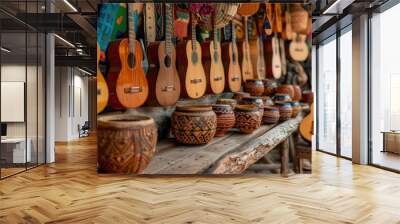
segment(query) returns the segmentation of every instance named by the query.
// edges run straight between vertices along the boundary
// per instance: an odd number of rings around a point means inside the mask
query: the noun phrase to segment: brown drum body
[[[251,96],[259,96],[263,95],[264,91],[264,85],[262,80],[252,79],[248,79],[245,84],[245,88],[246,92],[250,93]]]
[[[106,116],[98,119],[97,142],[98,140],[98,164],[99,172],[115,173],[140,174],[148,165],[155,153],[157,140],[157,128],[153,119],[149,117],[145,116],[123,114],[119,115]]]

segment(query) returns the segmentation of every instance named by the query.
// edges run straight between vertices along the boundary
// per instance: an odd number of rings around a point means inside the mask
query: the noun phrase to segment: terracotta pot
[[[233,109],[235,108],[237,104],[237,100],[233,99],[221,98],[217,100],[216,104],[223,104],[230,105],[232,108]]]
[[[217,126],[217,119],[215,113],[210,105],[186,105],[184,106],[177,106],[175,111],[172,115],[171,120],[173,131],[177,142],[184,144],[193,145],[206,144],[210,142],[213,138],[215,134]]]
[[[124,114],[116,115],[102,117],[98,119],[97,139],[98,145],[98,167],[100,172],[113,173],[120,173],[137,174],[142,172],[148,165],[155,153],[157,140],[157,128],[153,119],[147,116],[143,116]]]
[[[245,88],[246,92],[250,93],[251,96],[261,96],[264,92],[264,85],[262,81],[263,80],[253,79],[248,79],[245,84]]]
[[[293,100],[294,94],[294,90],[293,86],[288,84],[283,84],[285,85],[278,86],[276,92],[277,93],[284,94],[288,94]]]
[[[279,108],[278,108],[274,106],[264,106],[263,120],[262,118],[262,120],[264,124],[273,124],[278,122],[280,117],[280,115]]]
[[[263,101],[263,105],[266,106],[273,106],[274,104],[273,100],[268,96],[263,96],[261,97]]]
[[[295,101],[300,101],[302,98],[302,91],[299,85],[293,85],[294,94],[292,100]]]
[[[224,136],[226,132],[230,130],[235,124],[235,117],[233,109],[230,105],[224,104],[216,104],[212,106],[213,110],[216,114],[217,118],[217,129],[215,135],[219,137]]]
[[[275,103],[290,102],[292,101],[292,98],[287,94],[281,94],[277,93],[273,98],[273,99]]]
[[[314,102],[314,93],[310,91],[304,91],[302,95],[302,102],[310,104]]]
[[[262,82],[263,80],[264,87],[264,91],[263,95],[267,96],[271,96],[275,94],[276,92],[277,86],[278,86],[276,81],[275,80],[267,79],[263,79]]]
[[[242,133],[250,134],[260,127],[261,123],[261,120],[259,114],[259,109],[257,106],[253,105],[238,105],[235,109],[235,114],[237,127],[239,128]]]
[[[285,121],[291,119],[293,111],[292,108],[291,103],[277,103],[277,104],[279,108],[280,117],[280,121]]]
[[[245,92],[234,92],[233,99],[238,100],[236,101],[240,101],[243,97],[250,97],[250,94]]]
[[[301,106],[299,102],[295,101],[294,100],[291,104],[292,108],[292,118],[298,117],[297,116],[301,109]]]
[[[250,97],[246,97],[242,98],[242,99],[239,103],[239,104],[244,105],[255,105],[259,108],[259,112],[260,120],[262,119],[264,103],[262,98],[260,97],[256,97],[252,96]]]

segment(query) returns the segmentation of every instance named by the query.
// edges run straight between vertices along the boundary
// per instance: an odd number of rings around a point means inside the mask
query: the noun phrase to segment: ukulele
[[[173,4],[165,4],[166,8],[166,36],[165,41],[150,44],[149,49],[149,59],[153,69],[148,73],[150,90],[148,102],[149,105],[156,106],[172,106],[178,101],[181,89],[180,86],[180,81],[176,67],[176,55],[175,48],[172,41],[173,31]]]
[[[251,60],[253,63],[253,70],[257,79],[265,79],[266,73],[266,68],[264,54],[263,37],[262,39],[263,22],[264,18],[263,13],[259,13],[257,16],[257,21],[253,21],[253,28],[256,32],[259,35],[256,35],[255,40],[254,40],[250,42],[251,56]]]
[[[290,55],[293,60],[301,62],[306,60],[308,58],[309,52],[308,45],[307,47],[306,40],[307,36],[297,33],[296,32],[296,37],[292,40],[289,46],[289,51]]]
[[[107,84],[102,73],[101,72],[99,67],[100,55],[100,48],[98,44],[97,45],[97,113],[101,113],[104,110],[108,103],[109,92],[108,89]]]
[[[314,105],[312,102],[310,105],[310,112],[301,122],[299,127],[300,133],[300,134],[306,141],[311,142],[312,142],[313,131],[314,123]]]
[[[202,97],[205,93],[207,87],[206,78],[205,72],[201,61],[202,55],[201,47],[199,43],[196,39],[196,26],[197,22],[194,14],[191,14],[191,29],[192,35],[191,40],[178,44],[176,50],[178,55],[182,56],[178,64],[178,73],[180,77],[182,90],[181,93],[181,97],[189,97],[195,99]],[[187,57],[183,57],[184,54]]]
[[[224,68],[222,63],[221,54],[221,46],[219,41],[218,41],[216,24],[214,18],[213,29],[213,41],[205,42],[202,46],[202,52],[204,52],[202,59],[206,74],[207,74],[208,92],[216,94],[222,93],[225,87],[225,79]],[[215,18],[215,14],[213,17]]]
[[[281,59],[282,75],[286,75],[287,73],[287,65],[285,49],[285,41],[283,39],[279,39],[280,53]]]
[[[280,78],[282,74],[282,70],[281,61],[279,50],[279,40],[276,33],[275,34],[273,38],[272,36],[272,72],[273,76],[275,79],[279,79]]]
[[[228,91],[235,92],[239,92],[241,87],[241,76],[242,78],[239,62],[239,58],[237,46],[236,41],[236,36],[235,25],[232,21],[231,25],[232,27],[232,39],[230,43],[228,42],[223,44],[222,47],[223,48],[222,53],[222,57],[224,64],[225,71],[227,72],[226,77],[226,86]]]
[[[109,103],[114,109],[135,108],[141,106],[147,99],[149,90],[147,81],[142,65],[143,54],[140,42],[136,40],[134,15],[140,13],[134,9],[134,4],[128,4],[129,34],[129,38],[121,39],[111,43],[108,50],[108,55],[110,66],[108,77],[108,81],[110,92],[110,98]]]

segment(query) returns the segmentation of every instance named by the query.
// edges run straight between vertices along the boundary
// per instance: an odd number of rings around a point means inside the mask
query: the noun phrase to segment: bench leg
[[[288,177],[289,168],[289,140],[287,139],[280,143],[281,159],[281,175],[284,177]]]

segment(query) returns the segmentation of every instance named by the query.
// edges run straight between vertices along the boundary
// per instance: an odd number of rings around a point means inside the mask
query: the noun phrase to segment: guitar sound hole
[[[196,64],[198,60],[198,56],[196,52],[192,52],[191,59],[192,59],[192,63],[195,64]]]
[[[101,90],[99,89],[97,89],[97,95],[101,95]]]
[[[131,52],[128,56],[128,64],[130,68],[134,68],[136,63],[135,60],[135,54],[134,56]]]
[[[171,63],[171,57],[167,55],[164,59],[164,63],[166,67],[170,67]]]

